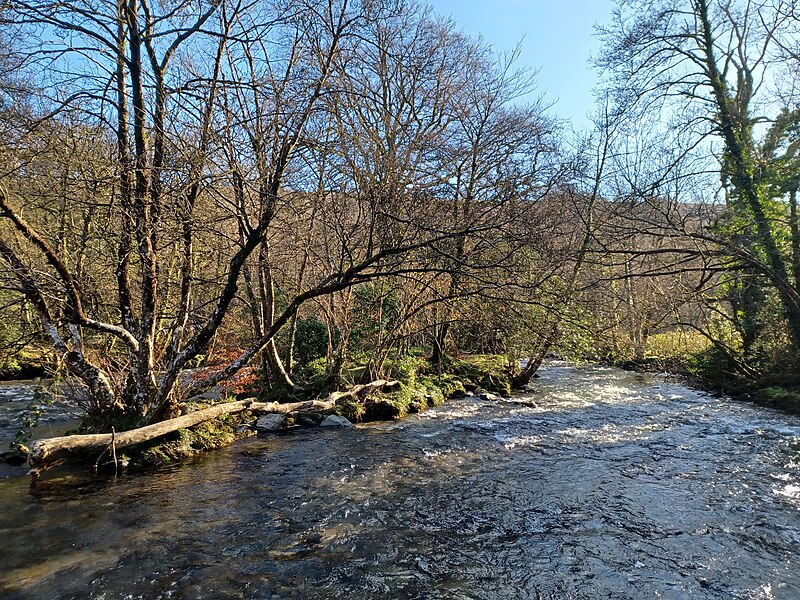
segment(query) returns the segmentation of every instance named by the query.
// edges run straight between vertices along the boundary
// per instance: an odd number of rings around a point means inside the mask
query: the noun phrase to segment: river
[[[90,598],[102,599],[265,598],[427,599],[608,598],[800,598],[800,419],[738,402],[717,399],[658,376],[634,374],[609,368],[549,363],[521,403],[462,399],[403,421],[365,425],[349,430],[306,430],[247,440],[173,467],[110,479],[67,469],[32,484],[23,476],[0,480],[0,596],[11,599]]]

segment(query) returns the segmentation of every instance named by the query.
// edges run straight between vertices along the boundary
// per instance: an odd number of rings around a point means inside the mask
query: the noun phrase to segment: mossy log
[[[71,459],[99,453],[103,453],[141,444],[158,438],[178,430],[188,428],[224,415],[235,414],[248,410],[256,414],[280,413],[287,414],[308,412],[327,413],[333,412],[337,401],[350,397],[355,397],[373,390],[392,388],[400,384],[395,381],[378,380],[367,384],[356,386],[346,391],[333,392],[324,400],[312,400],[293,403],[260,402],[250,399],[220,404],[171,419],[136,429],[115,433],[64,436],[33,441],[28,456],[28,463],[34,476],[49,468]]]

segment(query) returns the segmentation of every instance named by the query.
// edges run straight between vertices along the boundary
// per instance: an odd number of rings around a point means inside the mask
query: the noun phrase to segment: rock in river
[[[281,430],[285,428],[287,423],[287,415],[283,414],[267,414],[258,418],[255,428],[259,431],[264,431],[269,432]]]
[[[352,427],[353,425],[349,420],[344,417],[336,415],[330,415],[324,419],[320,425],[322,427],[326,427],[343,428]]]
[[[299,414],[296,419],[297,423],[305,427],[315,427],[320,425],[325,418],[325,415],[318,413]]]

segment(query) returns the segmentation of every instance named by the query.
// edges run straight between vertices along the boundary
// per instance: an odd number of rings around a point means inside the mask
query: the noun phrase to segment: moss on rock
[[[351,399],[341,401],[337,403],[336,412],[354,422],[363,422],[400,419],[408,415],[421,412],[430,407],[441,405],[445,400],[445,396],[440,388],[428,379],[422,379],[411,384],[401,383],[398,388],[389,392],[373,393],[359,402]]]
[[[446,387],[448,381],[459,381],[465,390],[473,391],[480,389],[499,394],[506,397],[511,395],[512,385],[511,387],[512,374],[508,367],[506,357],[501,355],[477,355],[459,359],[450,359],[446,365],[447,374],[439,375],[440,385],[444,384]],[[446,397],[456,397],[446,393]]]
[[[447,372],[433,373],[428,363],[416,357],[411,361],[405,361],[404,365],[414,365],[414,372],[404,371],[398,388],[389,392],[374,393],[360,400],[347,399],[337,402],[336,413],[354,422],[360,422],[401,419],[409,414],[422,412],[430,407],[442,405],[446,400],[466,396],[468,391],[483,389],[506,396],[511,394],[511,376],[507,369],[505,357],[492,355],[482,355],[463,359],[449,359],[441,368],[447,368]]]
[[[365,409],[363,404],[353,399],[343,399],[336,402],[335,413],[346,418],[352,422],[359,422],[363,420]]]
[[[510,376],[505,368],[504,357],[484,355],[460,360],[451,359],[447,362],[448,372],[432,374],[426,362],[416,359],[412,362],[418,371],[407,373],[399,387],[389,392],[377,392],[359,400],[348,398],[337,402],[335,412],[353,422],[361,422],[381,420],[394,420],[443,404],[445,400],[465,396],[468,390],[482,389],[508,396],[511,391]],[[237,439],[255,434],[245,425],[254,421],[255,417],[248,411],[232,415],[224,415],[214,420],[205,422],[188,429],[179,430],[160,439],[127,451],[129,464],[135,466],[162,465],[178,461],[205,451],[227,446]],[[194,403],[186,406],[190,411],[206,407],[203,403]]]
[[[213,420],[204,422],[187,429],[181,429],[160,439],[127,451],[130,458],[130,464],[134,466],[152,466],[166,464],[181,460],[204,451],[221,448],[229,445],[237,439],[248,437],[255,434],[252,430],[244,426],[252,422],[255,417],[248,410],[242,413],[223,415]]]
[[[420,381],[427,389],[435,389],[440,392],[444,399],[451,399],[466,396],[467,390],[463,381],[455,375],[449,374],[444,375],[431,375],[421,378]]]

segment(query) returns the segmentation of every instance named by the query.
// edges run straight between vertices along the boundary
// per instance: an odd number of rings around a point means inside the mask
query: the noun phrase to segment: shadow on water
[[[523,400],[529,405],[460,400],[402,422],[376,424],[345,431],[303,431],[292,435],[247,440],[176,467],[106,479],[66,470],[31,486],[21,477],[0,482],[0,536],[7,550],[0,554],[0,589],[7,598],[85,598],[159,598],[800,598],[800,419],[709,397],[660,378],[595,367],[573,367],[554,362]]]

